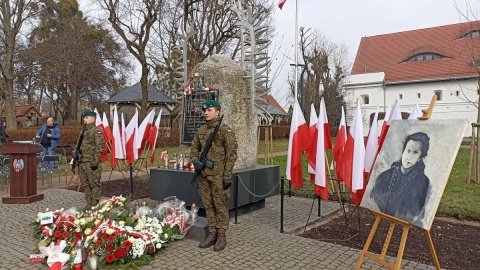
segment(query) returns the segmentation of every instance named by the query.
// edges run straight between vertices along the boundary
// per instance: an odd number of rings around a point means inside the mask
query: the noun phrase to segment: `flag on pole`
[[[400,120],[402,119],[399,104],[397,99],[396,99],[392,108],[391,109],[390,113],[386,119],[386,122],[384,121],[382,128],[381,134],[380,134],[378,151],[382,150],[381,149],[390,125],[393,120]]]
[[[136,137],[135,146],[138,152],[138,156],[142,156],[141,155],[143,151],[153,122],[155,111],[155,109],[154,109],[150,111],[150,112],[145,118],[142,122],[138,128],[138,133]]]
[[[162,108],[158,114],[158,115],[154,125],[151,127],[147,140],[148,140],[150,144],[152,149],[151,150],[150,161],[153,165],[154,161],[154,156],[157,138],[158,136],[159,127],[162,113]],[[163,151],[162,154],[163,156]]]
[[[309,129],[311,141],[312,141],[311,146],[307,151],[308,164],[307,167],[308,171],[310,174],[310,179],[313,184],[315,181],[315,164],[316,146],[318,133],[317,124],[317,114],[313,102],[311,105],[310,116]]]
[[[421,117],[423,115],[420,108],[418,103],[416,103],[416,105],[412,108],[409,118],[408,116],[409,121],[410,119],[414,120],[418,120],[418,117]]]
[[[103,122],[101,117],[97,109],[95,107],[94,112],[96,113],[96,117],[95,124],[103,133],[105,141],[104,148],[104,149],[101,155],[101,163],[107,162],[108,160],[108,153],[106,131],[105,133]]]
[[[135,143],[137,134],[138,126],[138,111],[136,108],[135,113],[125,129],[125,140],[126,158],[129,162],[131,164],[135,162],[138,158],[138,152],[136,148],[135,147]]]
[[[121,129],[119,125],[119,121],[117,108],[115,105],[114,110],[113,123],[112,134],[113,138],[114,138],[112,147],[111,164],[111,168],[114,168],[115,164],[118,159],[124,159],[124,155],[122,139],[122,133]]]
[[[342,105],[341,112],[341,116],[340,125],[338,129],[335,144],[333,148],[333,157],[334,161],[333,162],[337,180],[338,179],[343,179],[340,174],[341,170],[340,171],[341,166],[341,162],[347,138],[346,129],[346,123],[344,109]]]
[[[332,148],[330,136],[330,131],[328,123],[328,119],[324,100],[322,97],[320,104],[319,115],[317,123],[317,127],[318,133],[316,145],[315,168],[315,191],[323,200],[328,200],[328,193],[327,170],[327,162],[325,154],[326,150]]]
[[[307,125],[304,117],[297,100],[296,99],[294,106],[291,123],[289,138],[288,151],[286,169],[286,178],[290,180],[293,186],[298,189],[303,187],[303,177],[301,161],[301,153],[309,149],[311,143],[308,126]]]
[[[284,3],[285,5],[286,0],[279,0],[278,5],[278,6],[280,9],[281,10],[282,10]]]
[[[106,137],[106,142],[108,142],[113,141],[113,137],[112,132],[109,126],[108,120],[105,112],[103,112],[103,117],[102,121],[104,129],[104,130]]]
[[[361,109],[360,101],[357,100],[356,110],[350,130],[347,136],[347,141],[344,149],[344,153],[342,163],[342,170],[341,174],[346,185],[349,189],[355,205],[359,205],[363,196],[365,188],[365,183],[363,173],[364,169],[365,147],[363,137],[363,127]]]
[[[365,170],[365,179],[367,179],[367,177],[374,163],[378,145],[378,122],[377,124],[378,118],[378,106],[371,126],[369,132],[367,139],[367,141],[365,151],[365,162],[364,166]]]

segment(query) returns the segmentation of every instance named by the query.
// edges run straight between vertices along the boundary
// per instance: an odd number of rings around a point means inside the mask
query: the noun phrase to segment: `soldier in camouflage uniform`
[[[219,102],[215,100],[211,100],[202,104],[202,108],[206,119],[206,124],[200,127],[192,143],[190,156],[196,169],[199,170],[203,168],[207,177],[205,178],[200,175],[197,179],[198,181],[198,188],[205,208],[208,221],[209,234],[207,238],[199,244],[199,248],[208,248],[214,244],[214,251],[222,251],[226,245],[225,233],[229,226],[229,215],[227,206],[227,202],[230,192],[229,187],[225,183],[231,184],[232,170],[237,157],[237,144],[235,136],[231,128],[222,123],[218,131],[213,140],[212,145],[207,155],[206,159],[214,164],[212,168],[205,167],[199,159],[200,154],[209,136],[218,124],[221,107]]]
[[[85,210],[97,205],[101,197],[101,182],[100,184],[102,170],[101,163],[101,155],[104,149],[105,142],[103,132],[95,125],[96,117],[96,113],[92,111],[86,111],[82,113],[85,131],[83,140],[80,149],[81,155],[79,162],[78,174],[81,183],[84,188],[85,196],[87,203]]]

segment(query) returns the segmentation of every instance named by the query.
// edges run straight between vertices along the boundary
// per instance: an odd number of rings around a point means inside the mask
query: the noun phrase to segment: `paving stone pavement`
[[[198,248],[198,242],[187,238],[172,242],[170,246],[157,255],[153,262],[141,269],[299,269],[354,269],[359,255],[360,250],[300,237],[290,232],[303,230],[312,206],[312,199],[285,196],[285,206],[284,229],[286,233],[280,233],[280,196],[278,195],[266,199],[265,207],[251,213],[238,216],[238,224],[234,224],[234,218],[231,219],[230,228],[227,232],[227,240],[228,244],[225,250],[221,252],[214,252],[213,248],[205,249]],[[20,205],[0,204],[0,221],[2,232],[0,236],[0,269],[48,269],[45,265],[29,262],[29,257],[32,253],[39,239],[34,239],[29,224],[35,219],[38,212],[45,211],[47,207],[52,210],[73,207],[82,208],[85,203],[83,193],[57,188],[38,191],[45,195],[45,199],[36,203]],[[323,216],[333,215],[340,210],[337,202],[322,202],[321,211]],[[403,260],[402,269],[435,269],[435,267],[415,262]],[[362,269],[386,269],[368,259],[362,264]],[[326,217],[316,217],[316,207],[310,218],[312,223],[319,222]]]

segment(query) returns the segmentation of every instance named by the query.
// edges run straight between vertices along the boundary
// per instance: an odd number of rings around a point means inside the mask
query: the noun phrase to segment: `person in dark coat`
[[[429,138],[426,133],[418,132],[408,136],[404,142],[402,154],[400,160],[394,162],[388,170],[381,173],[377,179],[370,195],[378,207],[381,212],[404,220],[421,227],[425,212],[425,205],[431,192],[431,186],[430,181],[424,173],[425,168],[424,159],[427,155],[429,147]]]
[[[43,149],[41,153],[42,157],[46,155],[54,155],[56,149],[58,145],[58,141],[61,137],[60,129],[58,123],[56,123],[53,117],[49,117],[46,122],[36,133],[36,139],[38,139]],[[48,166],[48,169],[52,169],[54,165],[53,160],[45,164],[45,166]]]

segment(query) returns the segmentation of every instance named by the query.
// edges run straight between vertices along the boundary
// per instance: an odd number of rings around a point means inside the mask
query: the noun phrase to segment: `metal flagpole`
[[[294,95],[296,101],[298,98],[298,71],[297,67],[298,63],[298,0],[296,0],[295,20],[295,44],[294,48],[295,52],[295,76],[294,91]]]

